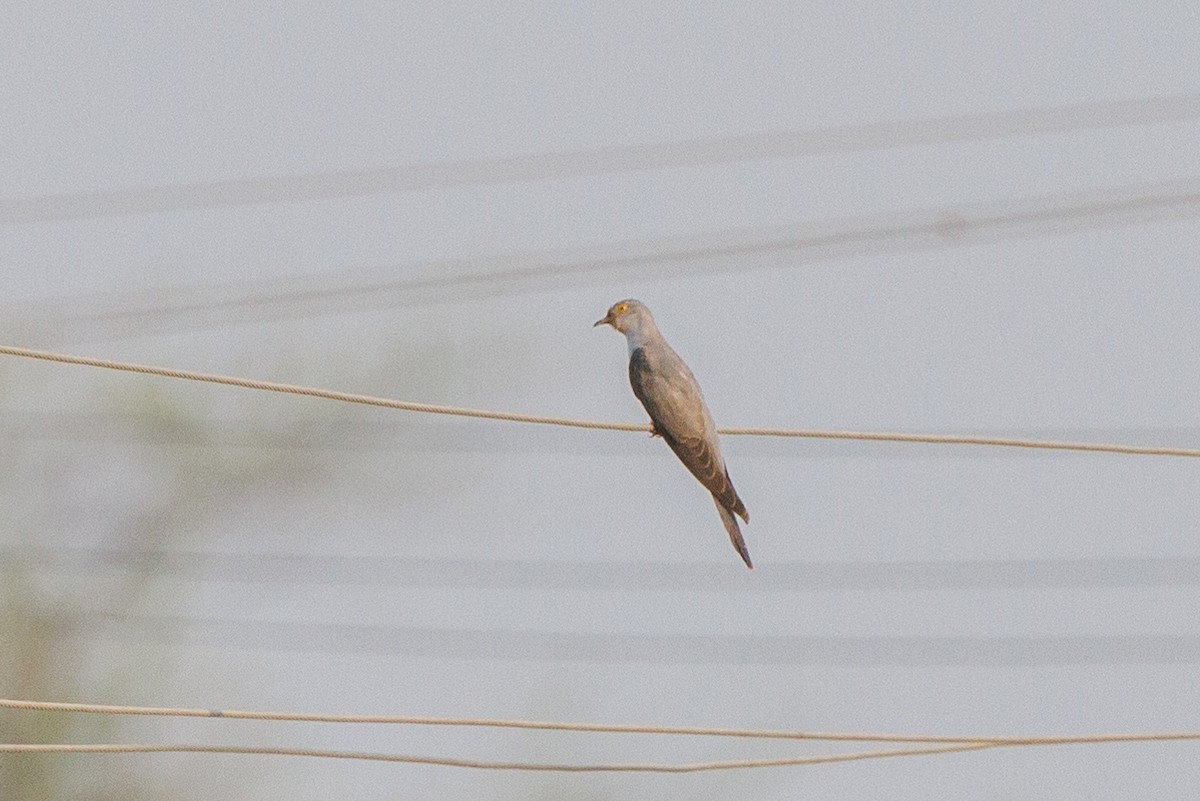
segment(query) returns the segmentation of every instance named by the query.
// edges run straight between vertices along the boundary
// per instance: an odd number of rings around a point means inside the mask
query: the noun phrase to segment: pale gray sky
[[[1185,4],[725,6],[355,5],[24,6],[7,10],[0,36],[0,342],[441,403],[613,420],[645,419],[626,382],[624,343],[589,326],[619,297],[642,298],[699,379],[719,424],[998,433],[1197,446],[1200,208],[1200,10]],[[758,569],[748,574],[731,551],[707,497],[661,443],[644,436],[432,418],[7,359],[0,363],[6,526],[0,532],[16,600],[72,619],[46,690],[66,700],[156,705],[864,731],[1017,734],[1196,729],[1200,603],[1197,466],[1186,460],[728,438],[725,456],[754,522],[744,530]],[[1060,799],[1182,797],[1200,780],[1194,743],[1029,750],[680,777],[519,775],[390,765],[221,757],[54,757],[69,787],[146,787],[150,798],[285,799],[479,796],[500,798],[956,797]],[[132,719],[74,739],[270,743],[530,761],[688,761],[808,753],[798,745],[496,732],[355,729]]]

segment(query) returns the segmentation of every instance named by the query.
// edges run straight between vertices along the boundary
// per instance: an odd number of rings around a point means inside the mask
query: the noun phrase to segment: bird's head
[[[652,319],[649,309],[638,300],[628,299],[617,302],[610,307],[605,317],[597,321],[593,326],[609,325],[619,332],[624,334],[641,329],[644,324],[652,324]]]

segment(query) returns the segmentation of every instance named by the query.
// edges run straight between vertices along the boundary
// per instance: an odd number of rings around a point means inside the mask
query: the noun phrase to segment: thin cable
[[[0,344],[0,354],[31,359],[209,383],[338,401],[406,411],[512,422],[628,432],[651,432],[648,424],[618,423],[524,414],[411,402],[302,386],[50,352]],[[982,446],[1194,458],[1200,457],[1200,449],[1165,446],[1143,446],[984,436],[881,432],[735,427],[717,429],[720,434],[735,436],[781,437]]]
[[[509,628],[453,628],[403,625],[203,618],[185,616],[129,615],[109,610],[42,610],[58,623],[57,635],[114,643],[198,648],[211,647],[275,653],[364,654],[379,658],[395,657],[409,659],[605,665],[615,664],[785,666],[972,665],[976,666],[1055,665],[1200,665],[1200,634],[1134,634],[1046,635],[994,637],[959,635],[878,635],[740,634],[586,633]]]
[[[854,152],[1129,126],[1188,121],[1200,115],[1200,95],[1192,93],[1137,99],[1074,104],[1040,109],[983,113],[900,122],[845,125],[799,131],[736,136],[641,145],[621,145],[582,150],[358,170],[103,191],[0,198],[0,224],[144,214],[199,208],[224,208],[253,204],[291,202],[421,190],[445,186],[484,185],[764,160],[781,160],[819,153]]]
[[[793,757],[719,761],[677,764],[647,763],[616,763],[580,764],[507,762],[334,750],[261,746],[257,747],[179,744],[0,744],[0,753],[82,753],[105,754],[151,753],[191,753],[290,756],[430,765],[488,770],[579,773],[594,772],[661,773],[685,773],[742,769],[812,765],[896,757],[941,754],[1005,747],[999,743],[976,743]]]
[[[1200,457],[1200,449],[1163,446],[1140,446],[1106,443],[1093,443],[967,435],[953,435],[910,433],[757,428],[750,427],[720,428],[719,433],[729,435],[811,438],[895,442],[1011,447],[1035,449],[1117,453],[1121,454],[1190,457]]]
[[[833,591],[900,592],[997,589],[1018,590],[1177,587],[1200,586],[1200,555],[1149,557],[1072,557],[1039,559],[774,561],[750,582],[729,571],[725,563],[658,560],[561,560],[318,554],[274,551],[185,550],[136,547],[84,547],[48,538],[35,546],[0,546],[0,563],[22,564],[37,571],[81,577],[103,577],[119,571],[143,571],[152,566],[155,576],[183,581],[297,586],[334,585],[495,589],[586,590],[648,592],[674,590],[712,594],[757,592],[795,594]]]
[[[189,753],[270,756],[289,756],[429,765],[487,770],[578,773],[601,772],[650,773],[670,774],[778,767],[793,767],[888,758],[935,755],[1004,748],[1059,746],[1085,743],[1144,742],[1144,738],[1122,738],[1113,739],[1072,738],[1064,739],[1035,739],[1009,742],[987,741],[794,757],[730,760],[678,764],[658,763],[607,763],[583,764],[508,762],[382,753],[282,747],[175,744],[0,744],[0,753],[81,753],[104,754],[154,753]],[[1152,738],[1158,740],[1200,739],[1199,734],[1190,737]]]
[[[414,412],[517,422],[604,430],[649,432],[649,425],[613,423],[521,414],[410,402],[323,389],[169,368],[48,352],[25,348],[0,345],[0,354],[54,362],[231,386]]]
[[[245,284],[241,296],[229,296],[227,286],[188,289],[196,299],[161,305],[162,288],[141,295],[155,306],[62,312],[63,303],[86,301],[95,295],[53,300],[54,309],[42,309],[25,324],[62,334],[64,328],[84,330],[92,341],[99,335],[125,335],[131,325],[153,333],[353,311],[441,299],[452,291],[458,301],[473,292],[511,292],[522,288],[543,289],[568,276],[573,284],[607,277],[611,271],[638,268],[643,278],[668,265],[689,264],[689,273],[731,272],[763,267],[762,257],[787,252],[796,264],[844,257],[961,246],[1041,235],[1143,223],[1164,218],[1190,216],[1200,211],[1200,183],[1192,181],[1136,186],[1087,193],[1026,198],[1020,201],[959,206],[831,223],[818,226],[724,231],[720,236],[621,243],[591,252],[515,254],[484,260],[485,269],[464,274],[461,262],[444,260],[394,266],[377,274],[345,271],[307,279],[290,288]],[[20,320],[29,314],[27,304],[0,306],[0,315]],[[416,271],[431,275],[398,280],[391,276]]]
[[[715,727],[657,726],[626,724],[603,724],[501,719],[482,719],[415,716],[358,715],[344,714],[147,707],[31,701],[0,699],[0,707],[15,710],[130,716],[205,718],[283,722],[301,722],[498,728],[554,731],[766,739],[873,742],[907,742],[952,744],[994,742],[985,738],[953,737],[914,735],[822,733],[776,730],[761,730]]]
[[[1200,731],[1113,733],[1074,735],[1010,736],[921,735],[885,733],[810,732],[768,729],[561,722],[507,719],[369,715],[130,706],[0,699],[0,707],[14,710],[108,715],[319,723],[500,728],[574,732],[821,741],[913,743],[953,745],[1057,745],[1200,740]]]

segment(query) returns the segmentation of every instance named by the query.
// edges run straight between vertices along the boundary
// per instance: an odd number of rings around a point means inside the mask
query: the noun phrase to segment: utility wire
[[[701,736],[818,741],[916,743],[920,746],[794,757],[729,760],[677,764],[655,763],[615,763],[581,764],[514,762],[289,747],[177,744],[0,744],[0,753],[82,754],[189,753],[290,756],[374,761],[495,770],[550,772],[610,772],[677,773],[811,765],[885,758],[943,754],[999,748],[1147,742],[1200,741],[1200,732],[1175,732],[1008,737],[975,737],[854,733],[829,733],[700,727],[560,723],[543,721],[273,712],[56,703],[0,699],[0,708],[29,711],[299,722],[475,727],[625,734]]]
[[[1098,744],[1103,743],[1200,740],[1200,731],[1116,733],[1070,735],[977,736],[880,733],[817,732],[790,730],[624,724],[606,724],[508,719],[336,714],[326,713],[234,710],[176,707],[155,707],[0,699],[0,708],[24,711],[121,716],[196,718],[280,722],[520,729],[588,733],[655,735],[844,742],[951,744],[1032,745]]]
[[[647,433],[652,430],[648,424],[618,423],[524,414],[419,403],[288,384],[50,352],[0,344],[0,354],[24,358],[274,392],[405,411],[503,421],[590,429]],[[720,434],[737,436],[783,437],[954,445],[968,445],[1084,452],[1200,458],[1200,449],[1165,446],[1144,446],[967,435],[961,435],[741,427],[718,428]]]
[[[447,186],[484,185],[752,161],[789,159],[816,153],[853,152],[1186,121],[1200,117],[1200,94],[1190,93],[1148,98],[1063,105],[1041,109],[970,114],[900,122],[847,125],[780,133],[756,134],[643,145],[623,145],[531,155],[369,169],[116,190],[0,198],[0,224],[144,214],[202,208],[223,208],[254,204],[291,202],[421,190]]]
[[[1008,636],[942,635],[879,635],[772,633],[671,634],[659,632],[587,632],[506,627],[475,628],[287,620],[226,619],[134,614],[90,608],[86,611],[41,609],[30,616],[53,625],[39,638],[49,640],[69,636],[101,642],[154,644],[169,647],[216,647],[269,653],[362,654],[381,659],[442,660],[532,663],[779,666],[960,665],[1012,666],[1153,664],[1158,665],[1200,665],[1200,635],[1164,633]]]
[[[985,739],[964,741],[955,740],[942,744],[794,757],[727,760],[678,764],[656,763],[613,763],[581,764],[514,762],[289,747],[179,744],[0,744],[0,753],[78,753],[105,754],[148,753],[189,753],[290,756],[389,762],[493,770],[549,772],[608,772],[679,773],[812,765],[886,758],[943,754],[1000,748],[1052,746],[1111,743],[1188,741],[1200,740],[1200,733],[1174,732],[1157,734],[1103,735]],[[672,733],[654,730],[660,727],[635,727],[646,733]],[[872,735],[851,735],[843,739],[872,740]],[[802,739],[828,739],[819,736]]]
[[[550,590],[650,592],[676,590],[714,594],[730,593],[909,592],[940,590],[1018,589],[1023,590],[1170,587],[1200,586],[1200,556],[1119,557],[965,560],[810,561],[773,562],[756,571],[752,582],[728,570],[728,564],[711,562],[582,560],[565,561],[345,555],[270,552],[172,551],[158,549],[82,547],[65,542],[44,543],[35,547],[0,547],[0,563],[21,564],[44,572],[83,576],[105,576],[115,571],[153,570],[156,576],[179,580],[255,584],[387,586],[409,588],[534,589]]]
[[[643,278],[669,266],[687,264],[688,275],[762,269],[765,257],[788,254],[788,265],[857,256],[961,246],[1082,230],[1139,224],[1200,213],[1200,181],[1190,180],[943,208],[812,225],[726,231],[718,235],[622,243],[587,252],[518,254],[482,260],[486,269],[463,273],[463,262],[446,260],[394,266],[371,273],[344,271],[283,285],[246,285],[240,295],[230,295],[226,286],[187,290],[197,299],[162,304],[160,298],[171,290],[160,289],[142,294],[151,307],[131,306],[129,293],[119,295],[127,307],[63,312],[63,305],[90,298],[59,299],[30,317],[27,302],[4,309],[3,316],[35,330],[45,328],[58,337],[79,329],[91,339],[107,335],[125,336],[132,325],[152,333],[369,309],[526,289],[544,290],[569,277],[571,284],[608,277],[612,272],[638,268]],[[390,276],[417,271],[432,273],[428,277],[397,279]]]
[[[0,744],[0,753],[80,753],[103,754],[153,753],[191,753],[290,756],[416,764],[491,770],[510,771],[581,773],[596,772],[657,773],[671,774],[776,767],[802,766],[895,757],[941,754],[1005,747],[1000,743],[984,743],[918,747],[798,757],[716,761],[678,764],[654,763],[616,763],[582,764],[507,762],[338,750],[257,746],[200,745],[178,744]]]

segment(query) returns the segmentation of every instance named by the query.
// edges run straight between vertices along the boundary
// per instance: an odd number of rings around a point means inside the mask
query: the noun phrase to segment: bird
[[[608,325],[626,337],[629,355],[629,379],[634,394],[643,405],[651,420],[651,435],[661,437],[695,478],[710,492],[733,547],[750,570],[754,568],[735,514],[749,524],[748,512],[733,485],[721,453],[715,424],[705,402],[699,385],[688,366],[668,344],[660,332],[648,307],[634,298],[616,302],[593,326]]]

